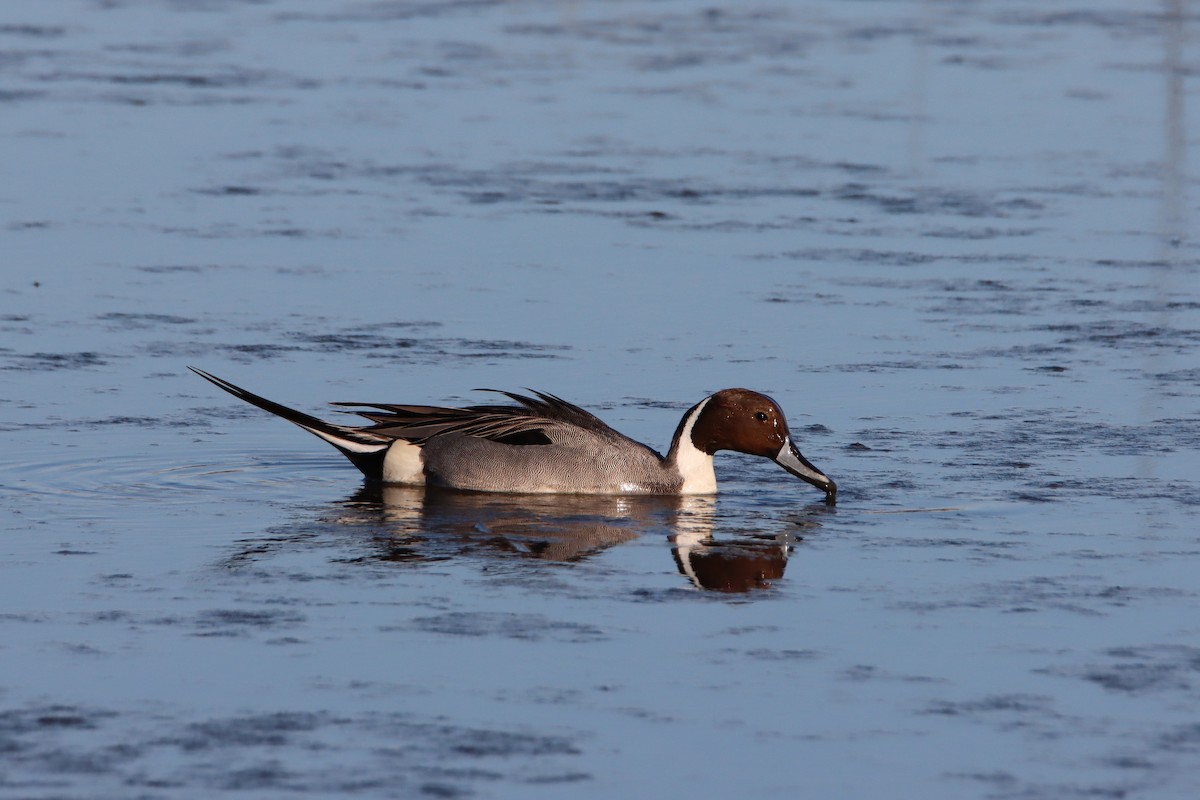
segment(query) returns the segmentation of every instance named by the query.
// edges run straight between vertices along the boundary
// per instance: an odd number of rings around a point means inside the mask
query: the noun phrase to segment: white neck
[[[681,494],[692,495],[715,494],[717,489],[712,456],[694,446],[691,435],[694,425],[710,398],[706,398],[694,408],[685,421],[673,449],[674,463],[682,478]]]

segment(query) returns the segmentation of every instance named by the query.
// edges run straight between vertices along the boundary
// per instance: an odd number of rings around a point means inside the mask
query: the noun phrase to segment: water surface
[[[1195,206],[1196,12],[1190,4],[936,2],[660,3],[147,2],[24,4],[0,24],[0,253],[0,631],[0,796],[27,798],[337,797],[914,796],[933,798],[1195,797],[1200,787],[1200,546],[1193,522],[1199,500]],[[721,454],[715,501],[497,498],[371,490],[333,449],[197,380],[188,363],[315,414],[336,415],[325,401],[480,403],[475,387],[551,390],[661,450],[685,409],[716,388],[748,385],[779,400],[805,455],[840,484],[838,506],[769,463]]]

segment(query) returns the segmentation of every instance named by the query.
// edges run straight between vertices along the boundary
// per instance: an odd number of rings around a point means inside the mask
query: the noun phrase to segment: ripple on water
[[[326,796],[349,796],[380,789],[387,796],[465,796],[504,783],[570,783],[592,777],[575,763],[583,751],[576,736],[529,732],[516,727],[472,727],[400,712],[340,713],[284,710],[186,720],[164,717],[161,711],[123,710],[57,704],[0,709],[0,751],[10,755],[4,786],[40,786],[51,780],[60,788],[87,781],[89,794],[105,796],[141,789],[158,793],[169,787],[203,787],[211,791],[266,790],[287,795],[300,789]],[[347,757],[355,757],[355,770],[344,769]],[[375,754],[364,762],[356,757],[363,752]]]
[[[109,504],[127,515],[130,502],[153,500],[156,504],[193,503],[197,493],[223,493],[233,496],[243,496],[254,486],[291,487],[300,491],[304,487],[324,486],[332,468],[340,473],[342,465],[337,456],[301,455],[290,453],[246,453],[241,449],[222,460],[221,448],[214,448],[213,459],[199,462],[181,457],[178,450],[163,448],[164,452],[126,452],[97,457],[77,457],[16,461],[0,466],[0,490],[31,497]]]

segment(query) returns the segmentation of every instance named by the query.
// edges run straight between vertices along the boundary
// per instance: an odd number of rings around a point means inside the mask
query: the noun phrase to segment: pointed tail
[[[355,427],[333,424],[259,396],[197,368],[188,366],[190,370],[237,398],[287,420],[333,445],[371,480],[382,480],[383,461],[392,439],[367,432]]]

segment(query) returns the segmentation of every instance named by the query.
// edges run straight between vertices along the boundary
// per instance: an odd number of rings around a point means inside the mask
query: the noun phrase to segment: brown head
[[[805,459],[792,440],[784,414],[776,402],[766,395],[746,389],[735,388],[718,391],[701,404],[690,433],[692,445],[709,456],[721,450],[730,450],[772,459],[790,473],[825,491],[827,502],[832,504],[836,496],[836,484]],[[684,419],[684,424],[696,412],[694,408]]]

